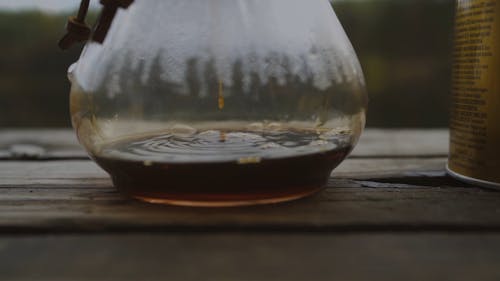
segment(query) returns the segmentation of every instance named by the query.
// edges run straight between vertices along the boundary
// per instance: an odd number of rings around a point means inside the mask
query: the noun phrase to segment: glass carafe
[[[363,75],[355,53],[328,0],[136,0],[126,7],[116,7],[101,39],[88,41],[78,62],[70,68],[72,121],[80,142],[99,165],[110,174],[116,187],[126,195],[148,202],[195,206],[231,206],[280,202],[299,198],[312,194],[325,186],[332,170],[351,152],[364,128],[367,99]]]

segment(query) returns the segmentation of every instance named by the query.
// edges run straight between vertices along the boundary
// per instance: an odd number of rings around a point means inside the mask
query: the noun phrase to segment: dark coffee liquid
[[[158,136],[124,140],[105,146],[99,155],[94,156],[96,162],[110,174],[116,187],[129,196],[148,202],[196,206],[231,206],[285,201],[307,196],[321,189],[326,183],[332,170],[347,156],[351,149],[348,136],[326,136],[313,132],[300,132],[286,131],[267,133],[261,133],[238,131],[208,131],[200,133],[179,135],[165,134]]]

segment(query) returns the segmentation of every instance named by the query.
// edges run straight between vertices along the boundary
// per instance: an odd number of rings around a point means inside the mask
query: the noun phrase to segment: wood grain
[[[78,143],[75,133],[71,130],[67,129],[41,129],[37,130],[0,130],[0,159],[22,159],[26,160],[55,159],[88,159],[87,155]]]
[[[110,182],[106,173],[97,166],[94,162],[86,160],[66,160],[64,161],[0,161],[0,187],[28,186],[39,187],[49,186],[52,187],[57,187],[62,185],[71,188],[82,186],[109,186]],[[339,178],[356,178],[399,177],[442,172],[445,166],[445,159],[439,158],[419,159],[421,158],[399,159],[384,158],[382,159],[348,159],[341,164],[338,168],[334,170],[333,176]]]
[[[447,130],[388,130],[368,129],[362,136],[359,144],[352,154],[352,157],[444,157],[448,154],[448,134]],[[27,160],[68,159],[86,159],[87,155],[78,144],[74,133],[70,130],[0,130],[0,159],[23,159]]]
[[[17,281],[26,280],[54,281],[65,280],[184,280],[274,280],[329,280],[403,280],[407,281],[478,280],[485,281],[500,280],[500,269],[497,264],[500,259],[500,236],[480,234],[459,235],[443,234],[379,234],[337,235],[280,233],[276,234],[170,234],[64,236],[32,237],[0,237],[0,275],[3,280]]]
[[[113,187],[108,175],[87,157],[70,130],[0,130],[0,271],[0,280],[295,280],[500,280],[500,193],[482,189],[453,180],[444,173],[448,143],[447,130],[367,130],[355,152],[335,170],[325,190],[304,200],[276,205],[222,209],[186,208],[145,204],[123,197]]]
[[[486,231],[500,231],[500,217],[498,213],[500,193],[487,191],[466,185],[447,177],[443,170],[445,158],[397,159],[349,159],[335,172],[326,190],[305,200],[280,205],[229,209],[195,209],[148,205],[124,198],[116,192],[106,174],[90,161],[0,161],[0,229],[6,232],[104,232],[124,230],[131,231],[180,231],[184,230],[205,231],[226,231],[245,230],[262,231],[283,230],[336,232],[381,230],[388,231],[436,230],[457,231],[470,231],[476,229]]]

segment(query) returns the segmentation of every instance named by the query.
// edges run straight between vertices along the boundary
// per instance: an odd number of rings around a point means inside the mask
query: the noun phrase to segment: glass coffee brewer
[[[363,75],[355,53],[328,0],[102,0],[103,10],[95,28],[91,30],[84,22],[89,0],[83,0],[78,17],[70,18],[67,34],[59,44],[65,49],[78,40],[87,42],[79,60],[70,68],[72,121],[79,140],[95,162],[110,174],[116,187],[126,195],[146,202],[193,206],[233,206],[271,203],[291,200],[311,195],[325,186],[331,172],[352,150],[364,128],[367,99]]]

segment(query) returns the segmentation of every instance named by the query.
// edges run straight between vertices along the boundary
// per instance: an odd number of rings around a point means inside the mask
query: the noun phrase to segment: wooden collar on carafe
[[[86,24],[85,19],[87,15],[90,0],[82,0],[79,11],[77,16],[70,17],[67,24],[67,32],[63,38],[59,41],[59,47],[64,50],[68,49],[76,43],[86,42],[90,39],[98,43],[102,43],[104,41],[118,9],[122,8],[126,9],[132,4],[134,0],[100,0],[100,3],[104,6],[102,12],[95,27],[93,33],[90,27]]]

